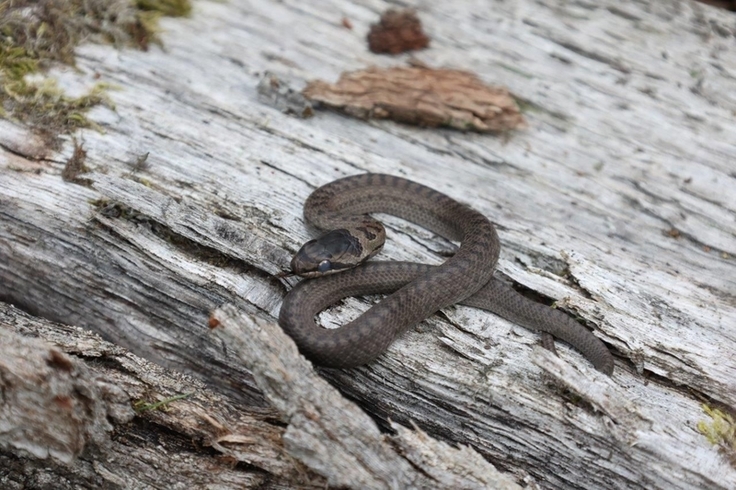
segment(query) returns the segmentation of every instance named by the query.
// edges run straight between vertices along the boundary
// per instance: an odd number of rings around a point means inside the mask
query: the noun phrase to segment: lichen
[[[716,446],[734,468],[736,468],[736,425],[733,416],[719,409],[703,404],[702,408],[705,413],[711,420],[710,422],[703,420],[699,421],[697,425],[698,431],[705,436],[709,443]]]

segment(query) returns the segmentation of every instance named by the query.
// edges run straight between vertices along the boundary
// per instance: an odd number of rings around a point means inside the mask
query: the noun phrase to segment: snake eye
[[[332,265],[330,261],[328,260],[324,260],[320,262],[318,266],[317,271],[321,273],[324,273],[330,270]]]

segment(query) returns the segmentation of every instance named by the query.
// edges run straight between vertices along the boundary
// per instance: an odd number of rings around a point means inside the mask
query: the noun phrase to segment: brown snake
[[[584,354],[597,369],[609,375],[613,372],[613,357],[604,344],[587,329],[562,312],[527,299],[501,280],[494,278],[493,273],[499,255],[500,245],[495,229],[489,220],[478,212],[433,189],[399,177],[381,174],[364,174],[336,180],[315,190],[306,201],[304,211],[306,221],[323,230],[333,230],[317,239],[307,242],[292,259],[292,272],[307,277],[321,277],[300,282],[286,297],[280,311],[279,322],[284,331],[293,338],[302,353],[317,364],[332,367],[353,367],[370,362],[387,349],[399,334],[443,308],[458,303],[485,309],[533,330],[546,332],[571,344]],[[355,267],[382,248],[385,232],[382,224],[367,213],[388,213],[405,219],[462,244],[455,254],[439,266],[402,262],[371,262]],[[337,329],[322,328],[315,323],[314,317],[325,308],[345,297],[379,293],[392,293],[352,322]]]

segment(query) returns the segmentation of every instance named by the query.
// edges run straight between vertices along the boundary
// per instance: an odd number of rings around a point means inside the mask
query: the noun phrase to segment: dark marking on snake
[[[376,234],[369,231],[368,227],[362,226],[358,227],[354,228],[358,231],[360,231],[367,240],[374,240],[378,237],[377,236]]]
[[[370,362],[383,353],[399,334],[443,308],[458,303],[487,310],[532,330],[548,333],[573,345],[599,370],[609,375],[613,372],[614,360],[606,345],[582,325],[560,311],[530,300],[493,275],[501,246],[492,223],[480,213],[433,189],[399,177],[382,174],[364,174],[336,180],[315,190],[306,201],[304,211],[306,221],[323,230],[332,230],[319,238],[305,243],[291,261],[294,274],[315,279],[301,281],[287,296],[280,311],[279,324],[292,337],[303,354],[317,364],[333,367],[353,367]],[[404,262],[363,262],[384,247],[385,231],[382,224],[371,217],[368,213],[387,213],[409,220],[447,238],[462,243],[456,253],[439,266]],[[315,315],[344,297],[388,293],[387,297],[355,320],[337,329],[325,329],[315,324]],[[361,228],[367,227],[377,232],[366,233]]]

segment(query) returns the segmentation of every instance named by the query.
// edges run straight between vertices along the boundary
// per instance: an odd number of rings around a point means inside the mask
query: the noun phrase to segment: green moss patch
[[[98,84],[82,97],[69,97],[61,93],[54,80],[28,76],[46,69],[56,62],[74,66],[74,48],[83,40],[111,43],[117,46],[131,46],[145,50],[151,42],[157,42],[157,21],[162,16],[185,16],[191,12],[190,0],[0,0],[0,116],[21,121],[45,135],[68,134],[82,127],[94,127],[84,114],[95,105],[110,103],[104,94],[106,85]]]
[[[698,422],[697,427],[698,431],[705,436],[710,443],[718,447],[720,452],[724,455],[731,465],[736,468],[736,423],[733,416],[719,409],[710,407],[704,404],[702,407],[706,415],[710,418],[710,422],[706,421],[702,421]]]

